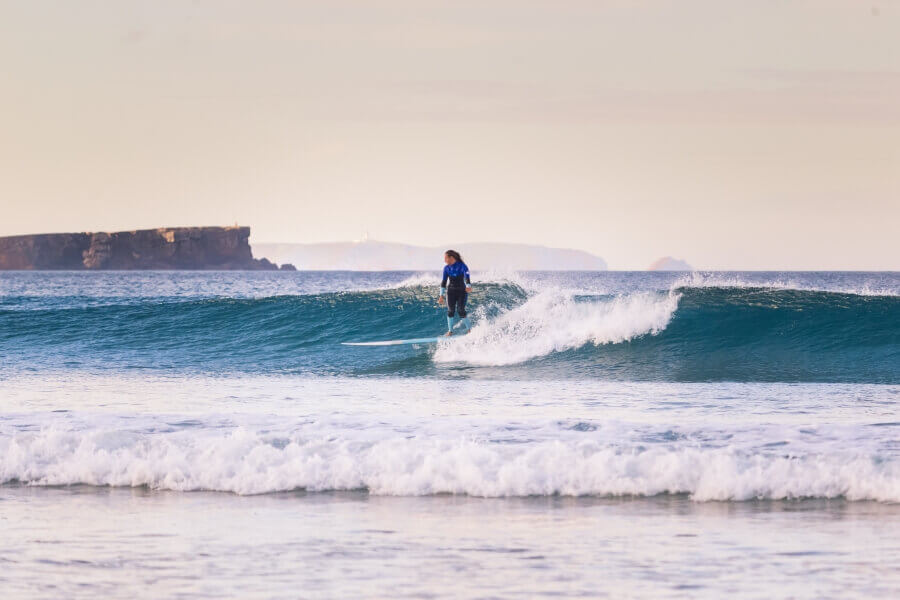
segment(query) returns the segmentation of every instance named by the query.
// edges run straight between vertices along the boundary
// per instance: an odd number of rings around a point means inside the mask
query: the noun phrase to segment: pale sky
[[[613,269],[642,269],[660,256],[671,255],[704,269],[900,269],[900,0],[488,1],[124,1],[0,1],[0,235],[190,225],[249,224],[254,242],[313,242],[355,239],[367,230],[374,239],[429,245],[484,241],[517,242],[584,249],[602,256]]]

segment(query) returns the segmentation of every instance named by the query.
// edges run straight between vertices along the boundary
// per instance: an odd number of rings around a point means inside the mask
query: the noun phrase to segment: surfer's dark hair
[[[459,252],[458,252],[454,250],[450,249],[445,252],[445,255],[447,255],[453,258],[457,261],[463,263],[465,263],[464,262]]]

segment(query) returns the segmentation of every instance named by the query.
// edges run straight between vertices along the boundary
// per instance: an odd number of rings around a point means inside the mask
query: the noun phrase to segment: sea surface
[[[445,313],[436,303],[440,274],[401,272],[2,272],[0,276],[0,587],[5,597],[364,598],[643,597],[654,598],[900,598],[900,273],[777,272],[653,273],[638,272],[476,273],[468,304],[474,331],[431,346],[347,347],[340,343],[434,336],[446,329]]]

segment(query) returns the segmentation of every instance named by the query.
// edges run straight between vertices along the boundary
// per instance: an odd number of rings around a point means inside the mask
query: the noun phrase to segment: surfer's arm
[[[446,289],[448,278],[448,273],[446,265],[443,270],[443,276],[440,288],[439,299],[439,303],[443,303],[446,293]]]
[[[443,270],[443,277],[441,282],[440,291],[440,296],[443,297],[446,293],[446,289],[449,276],[448,270],[446,265]]]
[[[471,281],[469,271],[466,265],[465,272],[465,276],[466,292],[471,292],[472,288],[471,287]]]

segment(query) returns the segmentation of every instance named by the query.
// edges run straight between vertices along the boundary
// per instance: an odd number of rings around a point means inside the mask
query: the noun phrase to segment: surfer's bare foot
[[[448,337],[453,335],[453,332],[451,331],[449,331],[443,336]]]

